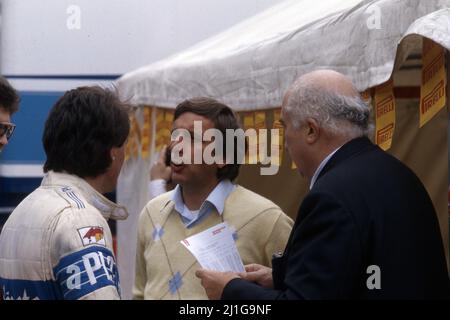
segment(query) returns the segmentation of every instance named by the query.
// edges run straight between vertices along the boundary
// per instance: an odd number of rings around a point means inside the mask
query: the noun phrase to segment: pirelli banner
[[[246,112],[238,112],[247,141],[245,164],[256,164],[282,166],[285,151],[284,146],[284,130],[280,122],[281,108]],[[130,132],[125,151],[126,159],[135,158],[150,159],[153,153],[158,153],[164,145],[169,145],[171,141],[171,132],[174,110],[163,108],[145,106],[138,109],[130,115]],[[374,101],[376,126],[375,143],[385,150],[390,148],[395,125],[395,100],[391,81],[373,89],[374,99],[371,99],[371,91],[362,92],[362,96],[369,104]],[[290,161],[288,165],[293,170],[297,169],[294,162]]]
[[[432,41],[426,38],[423,38],[422,59],[422,73],[420,97],[420,128],[431,119],[445,106],[446,92],[445,52],[444,48]]]
[[[240,112],[239,115],[247,141],[246,158],[244,164],[268,164],[280,166],[283,160],[284,148],[284,131],[280,121],[280,108],[270,109],[247,112]],[[164,145],[169,145],[171,141],[171,132],[174,113],[173,109],[145,106],[138,109],[130,115],[130,131],[126,147],[126,160],[140,157],[144,159],[150,158],[152,154],[160,151]]]

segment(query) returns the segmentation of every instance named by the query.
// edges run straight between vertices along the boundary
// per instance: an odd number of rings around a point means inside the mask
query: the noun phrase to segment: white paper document
[[[223,222],[204,231],[180,241],[194,256],[200,264],[202,268],[211,270],[222,271],[244,272],[245,270],[234,240],[232,232],[226,222]]]

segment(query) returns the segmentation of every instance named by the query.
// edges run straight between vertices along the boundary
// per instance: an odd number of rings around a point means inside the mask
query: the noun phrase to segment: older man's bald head
[[[331,92],[345,96],[352,97],[358,96],[358,92],[349,78],[348,78],[342,74],[332,70],[317,70],[306,74],[297,79],[292,87],[302,86],[303,87]]]
[[[306,74],[297,79],[289,89],[284,98],[282,111],[283,117],[291,118],[294,127],[298,128],[304,119],[311,118],[317,120],[321,127],[337,136],[344,136],[350,139],[360,136],[367,135],[371,129],[369,116],[371,110],[361,98],[358,92],[349,78],[333,70],[318,70]]]

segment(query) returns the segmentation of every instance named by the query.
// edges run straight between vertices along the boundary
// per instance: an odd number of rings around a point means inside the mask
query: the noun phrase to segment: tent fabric
[[[300,75],[318,68],[331,68],[350,77],[360,91],[385,82],[393,72],[395,63],[405,59],[412,49],[417,46],[417,35],[429,38],[450,50],[450,0],[386,0],[368,1],[346,0],[328,0],[316,2],[312,7],[310,1],[300,0],[287,0],[199,44],[176,55],[124,75],[117,83],[120,94],[135,103],[162,107],[173,108],[184,99],[195,96],[211,96],[231,106],[238,111],[262,109],[280,106],[283,94],[292,82]],[[397,48],[401,41],[403,50],[397,57]]]

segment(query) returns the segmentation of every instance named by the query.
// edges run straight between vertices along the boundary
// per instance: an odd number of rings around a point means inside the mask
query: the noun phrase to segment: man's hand
[[[171,175],[172,171],[170,166],[166,166],[165,161],[166,163],[166,154],[167,146],[164,146],[162,150],[160,152],[158,160],[153,165],[150,169],[150,180],[154,180],[161,179],[165,180],[167,182],[171,179]]]
[[[237,273],[229,272],[221,272],[210,270],[202,269],[198,269],[195,274],[197,277],[201,279],[201,284],[205,289],[207,295],[210,300],[217,300],[221,299],[222,294],[223,290],[227,283],[233,279],[241,277]]]
[[[250,264],[245,266],[246,273],[239,273],[242,279],[256,283],[261,286],[267,288],[273,288],[272,268],[267,267],[262,265],[256,264]]]

